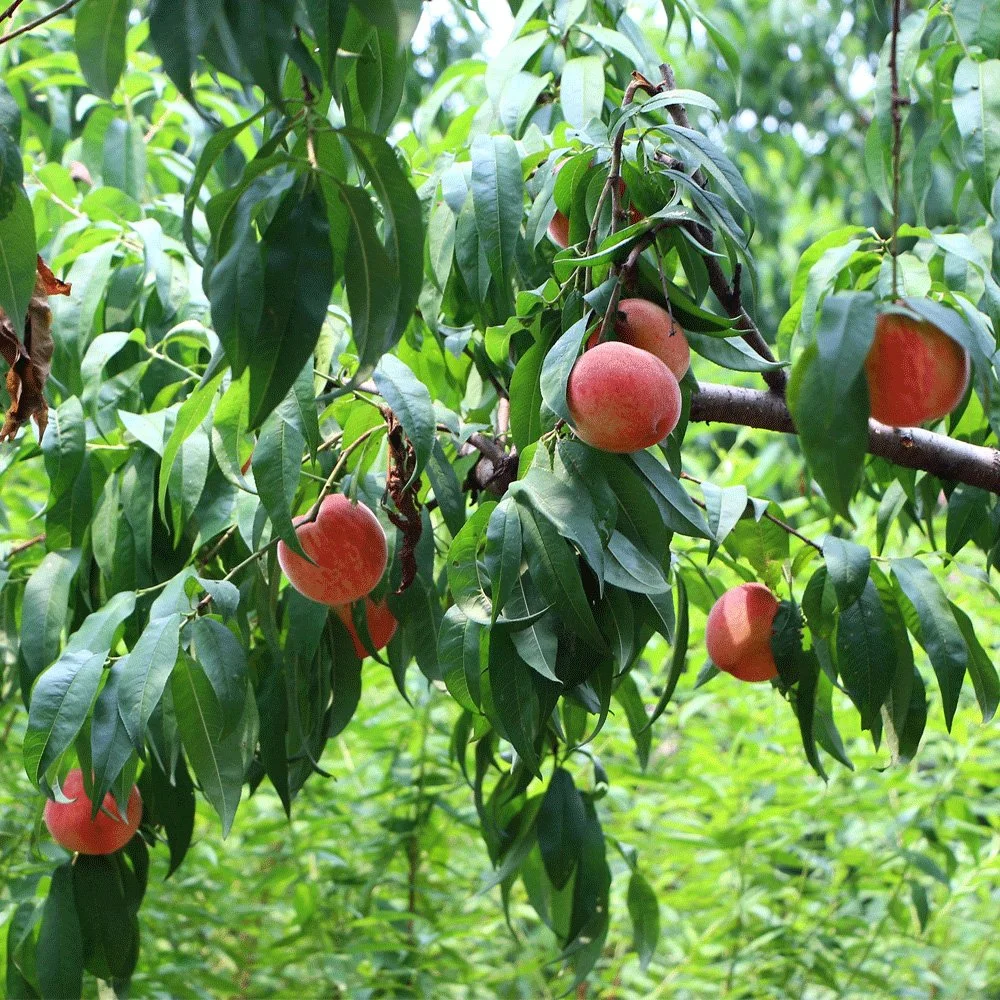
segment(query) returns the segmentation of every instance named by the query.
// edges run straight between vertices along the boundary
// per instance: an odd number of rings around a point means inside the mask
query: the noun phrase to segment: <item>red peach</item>
[[[367,595],[378,584],[386,568],[388,555],[385,533],[376,516],[365,505],[352,503],[346,496],[338,494],[326,497],[322,502],[317,519],[308,523],[305,516],[295,519],[297,537],[303,549],[316,565],[293,552],[283,541],[278,543],[278,562],[293,587],[311,600],[331,605],[351,603]]]
[[[397,632],[398,622],[384,601],[377,603],[365,597],[365,610],[369,635],[373,647],[372,651],[377,652],[387,646]],[[361,660],[370,655],[360,637],[354,624],[350,605],[342,605],[334,609],[351,635],[357,655]]]
[[[769,680],[777,676],[777,670],[770,644],[773,622],[778,610],[778,601],[766,586],[758,583],[747,583],[729,590],[720,597],[711,610],[707,620],[705,638],[709,655],[716,666],[743,681],[760,682]]]
[[[645,449],[666,437],[677,425],[681,409],[681,396],[677,381],[670,369],[655,355],[619,341],[602,343],[585,352],[574,365],[567,386],[567,401],[577,435],[588,444],[603,451],[625,453]]]
[[[615,327],[615,334],[618,340],[647,351],[659,357],[675,375],[678,380],[682,379],[690,367],[690,350],[684,331],[665,309],[642,298],[623,299],[618,306],[619,315]],[[588,349],[598,344],[600,333],[599,327],[587,342]]]
[[[893,313],[881,313],[876,320],[874,339],[865,362],[872,416],[880,422],[898,427],[918,425],[927,421],[940,419],[954,410],[966,392],[970,377],[970,358],[962,347],[932,323]]]
[[[63,795],[74,801],[67,803],[47,801],[44,810],[44,821],[54,840],[69,851],[90,855],[105,855],[114,853],[123,848],[135,834],[142,819],[142,801],[138,788],[133,785],[126,808],[126,816],[122,816],[110,791],[104,798],[103,811],[99,811],[95,819],[91,819],[92,804],[84,790],[81,769],[74,769],[68,773],[61,786]]]

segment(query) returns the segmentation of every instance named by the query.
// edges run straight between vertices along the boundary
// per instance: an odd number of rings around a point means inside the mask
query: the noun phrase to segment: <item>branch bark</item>
[[[924,470],[942,479],[964,483],[1000,495],[1000,450],[975,445],[919,428],[895,428],[870,420],[868,452],[903,467]],[[695,422],[734,424],[792,434],[798,433],[783,398],[771,392],[731,386],[704,384],[692,398],[690,419]]]

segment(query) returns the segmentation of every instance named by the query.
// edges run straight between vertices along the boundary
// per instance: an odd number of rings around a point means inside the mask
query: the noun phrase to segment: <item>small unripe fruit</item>
[[[377,603],[365,597],[365,610],[368,630],[374,652],[381,650],[391,641],[397,631],[398,623],[385,601]],[[370,655],[359,635],[353,621],[351,605],[344,605],[334,608],[352,638],[357,655],[361,660]]]
[[[684,331],[671,317],[667,310],[645,299],[632,298],[622,300],[618,305],[618,318],[615,325],[615,335],[618,340],[649,352],[660,358],[674,374],[678,380],[682,379],[690,367],[690,350]],[[596,346],[600,335],[600,327],[588,340],[588,347]]]
[[[676,426],[681,412],[681,396],[677,380],[670,370],[660,359],[646,351],[618,341],[598,345],[584,353],[574,365],[567,386],[567,401],[577,434],[584,442],[603,451],[627,453],[650,447],[665,438]]]
[[[770,644],[773,623],[778,610],[778,601],[766,586],[758,583],[747,583],[729,590],[720,597],[711,610],[707,621],[705,634],[707,651],[717,667],[743,681],[760,682],[775,678],[778,674]]]
[[[558,248],[565,249],[570,243],[570,222],[568,217],[558,209],[549,224],[547,232],[549,238]],[[628,210],[628,225],[634,225],[645,217],[631,204]],[[625,181],[619,177],[617,187],[619,199],[624,198],[626,190]],[[567,161],[563,160],[553,168],[553,173],[557,175]]]
[[[348,604],[360,599],[372,591],[384,574],[388,556],[386,536],[376,516],[365,505],[352,503],[346,496],[338,494],[324,498],[315,522],[308,522],[306,516],[295,519],[296,533],[303,550],[310,556],[315,565],[294,552],[283,542],[278,543],[278,562],[293,587],[311,600],[331,605]]]
[[[967,390],[970,377],[970,359],[965,349],[932,323],[893,313],[881,313],[876,320],[874,339],[865,362],[872,417],[885,424],[900,427],[914,426],[944,417],[955,409]]]
[[[111,794],[106,795],[103,802],[103,811],[99,811],[95,819],[91,820],[92,804],[84,790],[81,769],[74,769],[68,773],[61,786],[64,797],[75,800],[66,804],[48,800],[44,810],[44,821],[53,839],[70,852],[91,855],[109,855],[122,849],[135,835],[142,818],[142,801],[138,788],[133,785],[126,808],[126,816],[122,816]]]

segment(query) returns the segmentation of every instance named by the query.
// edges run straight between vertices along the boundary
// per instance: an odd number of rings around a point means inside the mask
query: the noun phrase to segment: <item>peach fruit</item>
[[[777,676],[777,670],[770,644],[773,622],[778,610],[778,601],[767,587],[758,583],[747,583],[731,589],[722,595],[710,610],[706,626],[706,648],[712,660],[720,669],[744,681],[753,682],[767,681]]]
[[[296,533],[303,550],[312,558],[313,564],[294,552],[283,542],[278,543],[278,562],[295,590],[314,601],[331,605],[349,604],[366,596],[378,584],[386,568],[388,555],[385,533],[376,516],[365,505],[352,503],[346,496],[336,494],[324,498],[315,522],[308,522],[305,516],[295,519]]]

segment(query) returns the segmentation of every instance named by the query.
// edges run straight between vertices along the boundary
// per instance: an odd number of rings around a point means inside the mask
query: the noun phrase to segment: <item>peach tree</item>
[[[462,51],[441,73],[416,79],[408,52],[424,6],[418,0],[76,0],[15,2],[0,13],[0,349],[10,398],[0,444],[4,514],[34,518],[38,535],[10,540],[0,563],[0,693],[23,698],[25,788],[69,852],[47,846],[54,861],[43,892],[22,900],[7,930],[7,991],[11,997],[80,995],[85,971],[124,995],[139,949],[151,850],[174,873],[191,845],[196,795],[217,811],[223,837],[237,821],[240,801],[268,783],[291,815],[305,781],[322,781],[324,747],[352,722],[367,671],[390,671],[403,699],[416,671],[438,696],[456,702],[452,759],[467,781],[502,902],[518,881],[561,947],[561,984],[571,991],[606,945],[612,852],[626,861],[629,906],[640,961],[648,962],[660,933],[642,851],[604,838],[600,813],[607,784],[593,741],[612,711],[627,717],[641,762],[677,686],[766,681],[797,717],[804,754],[818,774],[850,765],[835,713],[852,711],[894,764],[917,754],[930,711],[950,725],[967,687],[986,722],[1000,699],[1000,680],[976,628],[976,611],[948,600],[947,573],[974,574],[987,601],[1000,548],[1000,23],[991,0],[922,7],[903,18],[898,0],[878,30],[883,47],[851,180],[863,207],[806,246],[777,247],[766,134],[739,114],[742,80],[769,66],[751,43],[744,52],[698,0],[662,0],[674,43],[709,52],[710,94],[686,86],[684,60],[664,61],[665,50],[619,0],[511,0],[512,39],[488,61]],[[747,445],[749,430],[763,461],[791,469],[753,494],[730,480],[725,452]],[[777,254],[802,253],[783,295],[766,294]],[[707,646],[689,641],[710,611]],[[140,794],[141,826],[122,848]]]

